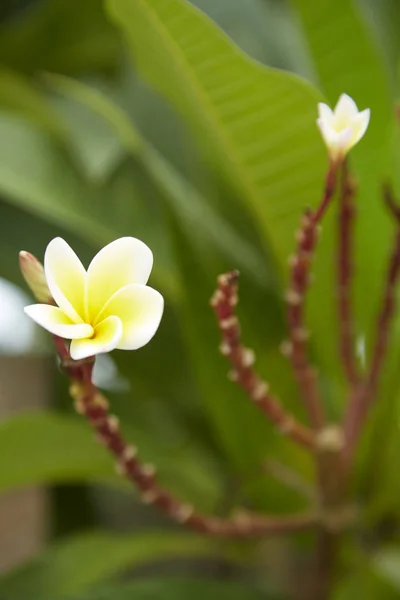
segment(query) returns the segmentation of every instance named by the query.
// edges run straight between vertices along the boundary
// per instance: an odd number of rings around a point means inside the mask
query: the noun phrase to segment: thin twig
[[[285,412],[277,398],[270,393],[268,384],[262,380],[253,367],[255,356],[252,350],[244,347],[241,343],[239,322],[235,313],[235,308],[238,298],[237,294],[238,286],[238,272],[234,271],[218,277],[218,287],[211,300],[211,305],[215,311],[222,338],[220,349],[222,354],[229,360],[233,368],[229,375],[230,379],[238,383],[246,392],[251,401],[256,405],[281,432],[306,448],[312,448],[314,444],[314,433],[296,420],[292,415]]]
[[[341,180],[341,190],[339,208],[338,260],[337,269],[337,288],[339,323],[339,337],[340,355],[345,372],[350,385],[354,388],[359,380],[354,351],[354,330],[351,306],[351,289],[350,285],[352,276],[352,250],[351,246],[355,208],[354,198],[355,190],[355,184],[348,171],[347,163],[345,160],[342,165]]]
[[[389,187],[385,187],[385,200],[388,207],[397,224],[396,234],[387,272],[381,308],[378,318],[375,339],[370,367],[366,379],[355,392],[351,401],[345,423],[346,446],[345,451],[345,462],[348,467],[356,445],[357,441],[369,408],[375,397],[378,385],[387,351],[390,333],[390,329],[396,306],[396,286],[400,277],[400,207],[396,204]]]
[[[246,512],[242,512],[231,518],[225,519],[201,514],[191,506],[182,502],[158,484],[154,465],[145,464],[140,460],[137,449],[127,443],[121,432],[118,419],[109,413],[108,402],[92,383],[93,358],[82,361],[74,361],[70,359],[68,349],[60,338],[55,339],[60,356],[62,368],[71,380],[70,393],[74,400],[77,412],[85,417],[97,435],[98,440],[115,456],[117,471],[131,481],[139,491],[142,502],[155,506],[175,521],[203,534],[219,537],[253,537],[271,534],[282,534],[312,527],[317,523],[317,516],[309,514],[297,514],[284,517],[273,517]]]
[[[328,600],[331,596],[332,586],[332,582],[334,575],[335,561],[337,553],[338,539],[338,535],[325,529],[321,529],[318,535],[316,557],[316,566],[315,571],[316,575],[313,588],[310,593],[309,600]]]
[[[290,274],[289,287],[285,295],[287,306],[287,319],[289,330],[289,342],[283,345],[283,351],[289,357],[304,399],[305,404],[312,427],[317,430],[323,427],[325,420],[322,400],[318,388],[316,369],[309,363],[308,354],[308,343],[309,333],[305,325],[304,306],[305,295],[310,283],[310,269],[319,235],[319,225],[334,195],[338,164],[331,163],[326,179],[323,197],[319,206],[316,211],[307,210],[303,215],[300,227],[296,237],[297,241],[296,251],[290,259]]]

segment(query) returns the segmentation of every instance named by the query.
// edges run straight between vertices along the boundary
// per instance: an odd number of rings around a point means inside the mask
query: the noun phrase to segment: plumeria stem
[[[78,361],[71,360],[64,340],[55,337],[55,343],[61,359],[61,366],[71,380],[70,393],[74,400],[77,412],[85,417],[97,435],[99,441],[114,455],[118,472],[130,480],[138,490],[142,501],[147,504],[155,506],[175,521],[185,525],[203,534],[219,537],[253,537],[271,534],[281,534],[309,528],[315,526],[318,520],[316,514],[297,514],[284,517],[273,517],[243,512],[234,517],[225,519],[201,514],[191,506],[182,502],[157,483],[155,466],[142,463],[135,447],[127,443],[121,432],[118,419],[109,413],[107,400],[98,390],[92,382],[92,374],[94,363],[94,358]]]
[[[384,191],[386,203],[397,224],[394,244],[388,267],[381,309],[378,317],[378,321],[370,368],[365,381],[355,391],[345,421],[346,446],[345,453],[345,462],[348,467],[352,457],[370,405],[375,397],[387,350],[390,333],[390,327],[396,307],[396,286],[400,277],[400,207],[395,203],[390,188],[386,187]]]
[[[354,336],[351,306],[351,289],[350,285],[352,276],[352,250],[351,245],[354,219],[355,215],[355,205],[354,201],[355,187],[354,181],[349,173],[346,159],[342,164],[341,177],[341,189],[339,205],[339,229],[338,242],[337,287],[339,321],[340,355],[345,373],[350,384],[353,389],[359,380],[354,353]]]
[[[310,422],[313,428],[318,430],[323,427],[325,420],[322,400],[319,393],[315,368],[309,363],[307,343],[308,339],[308,331],[305,326],[304,311],[304,303],[305,295],[310,283],[310,268],[318,240],[319,230],[319,225],[333,197],[335,189],[338,164],[332,161],[326,177],[324,192],[320,205],[316,211],[307,210],[303,216],[300,228],[297,234],[297,247],[295,253],[290,260],[290,277],[289,288],[286,293],[287,311],[287,318],[289,330],[289,343],[284,345],[284,349],[291,360],[292,366],[303,395]]]
[[[229,377],[243,388],[252,402],[256,405],[281,432],[299,444],[307,448],[313,448],[314,442],[314,433],[296,420],[292,415],[285,412],[277,398],[270,393],[268,384],[262,380],[253,367],[255,358],[252,350],[244,347],[241,343],[239,322],[235,312],[235,308],[238,298],[238,271],[232,271],[218,277],[218,287],[211,300],[211,304],[215,312],[221,333],[222,341],[220,348],[221,352],[231,363],[233,370],[229,373]]]

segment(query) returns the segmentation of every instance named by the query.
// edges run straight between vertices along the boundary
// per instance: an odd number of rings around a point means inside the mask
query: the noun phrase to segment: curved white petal
[[[45,304],[34,304],[24,308],[25,313],[30,317],[38,324],[43,327],[51,333],[60,337],[68,339],[78,339],[88,337],[93,334],[93,329],[90,325],[82,323],[78,324],[73,323],[65,313],[58,307]]]
[[[321,118],[318,118],[317,121],[318,128],[319,128],[324,141],[328,148],[335,142],[336,137],[336,133],[332,128],[326,121]]]
[[[356,104],[352,98],[346,94],[342,94],[339,99],[334,110],[336,125],[340,129],[347,126],[358,114],[358,109]]]
[[[79,323],[83,323],[85,315],[84,312],[84,295],[86,272],[81,262],[75,253],[63,238],[58,237],[52,240],[47,246],[44,259],[44,269],[46,278],[50,291],[55,302],[68,316],[74,322]]]
[[[117,347],[120,349],[129,350],[137,349],[147,344],[154,335],[159,326],[163,312],[164,302],[162,295],[152,288],[144,285],[132,284],[116,292],[102,310],[99,316],[101,319],[110,315],[117,315],[123,324],[123,333]]]
[[[353,130],[352,145],[354,145],[362,138],[366,131],[368,127],[370,119],[370,109],[365,109],[356,116],[353,121]]]
[[[149,278],[153,263],[153,255],[149,247],[141,241],[132,237],[126,237],[116,240],[103,248],[94,258],[89,266],[87,274],[87,286],[86,293],[87,315],[90,320],[94,320],[107,301],[121,288],[134,283],[145,284]]]
[[[319,118],[326,122],[327,124],[331,125],[332,122],[334,117],[334,114],[332,110],[327,104],[323,103],[318,103],[318,110]]]
[[[110,316],[95,326],[93,336],[85,339],[78,339],[72,340],[70,347],[70,354],[72,359],[77,360],[83,359],[97,354],[109,352],[116,348],[122,334],[122,324],[120,319],[115,316]]]
[[[335,138],[330,147],[331,151],[331,155],[334,159],[339,157],[343,158],[346,154],[352,145],[352,141],[353,131],[351,127],[349,127],[335,134]]]

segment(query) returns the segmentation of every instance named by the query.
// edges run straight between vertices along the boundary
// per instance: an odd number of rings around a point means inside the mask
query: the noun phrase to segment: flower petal
[[[122,334],[122,324],[120,319],[115,316],[110,316],[95,326],[93,336],[85,339],[80,339],[72,340],[70,347],[70,354],[72,359],[76,360],[80,360],[97,354],[109,352],[116,348]]]
[[[353,130],[352,145],[354,145],[362,138],[366,131],[368,127],[370,119],[370,109],[365,109],[356,116],[353,122]]]
[[[327,121],[321,118],[318,118],[317,121],[318,128],[319,128],[325,143],[329,150],[330,147],[334,142],[336,138],[336,133],[334,129],[327,123]]]
[[[323,103],[318,103],[318,108],[319,118],[324,121],[328,124],[331,125],[334,118],[334,114],[332,110],[327,104]]]
[[[45,253],[44,266],[46,280],[53,298],[56,303],[74,323],[83,323],[84,317],[84,295],[86,272],[81,262],[75,253],[63,238],[58,237],[52,240],[48,245]]]
[[[342,94],[339,99],[334,110],[335,120],[335,129],[341,129],[349,125],[352,120],[356,117],[358,113],[358,109],[356,103],[351,97],[346,94]]]
[[[352,143],[353,129],[349,127],[335,134],[335,137],[330,146],[330,154],[333,159],[339,158],[344,158],[348,151],[352,147]]]
[[[43,304],[34,304],[24,308],[25,313],[30,317],[38,324],[43,327],[51,333],[63,338],[70,339],[76,339],[88,337],[93,334],[93,329],[90,325],[82,323],[77,324],[72,322],[62,309],[51,305]]]
[[[157,330],[160,323],[163,312],[164,302],[162,295],[152,288],[144,285],[133,284],[123,288],[116,293],[112,297],[100,313],[99,318],[103,318],[112,315],[118,316],[122,323],[123,327],[123,334],[118,344],[117,348],[127,350],[132,350],[140,348],[149,342]]]
[[[117,240],[104,247],[94,258],[88,268],[86,298],[88,319],[93,321],[110,297],[121,288],[133,283],[145,284],[149,278],[153,263],[153,256],[150,248],[140,240],[132,237],[125,237]]]

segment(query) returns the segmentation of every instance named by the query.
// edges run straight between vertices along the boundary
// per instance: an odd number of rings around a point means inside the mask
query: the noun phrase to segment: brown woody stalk
[[[299,230],[296,237],[297,245],[295,253],[290,259],[290,274],[289,287],[285,296],[287,304],[287,319],[289,330],[289,342],[284,345],[284,350],[290,359],[300,388],[303,395],[305,404],[312,427],[317,430],[321,429],[325,422],[322,400],[318,389],[316,369],[309,363],[307,342],[309,333],[305,326],[305,320],[304,316],[305,308],[304,304],[305,294],[310,284],[310,269],[319,236],[319,225],[333,197],[336,183],[337,163],[332,162],[326,178],[323,197],[319,207],[316,211],[308,210],[304,213]]]
[[[366,379],[355,392],[348,411],[345,421],[346,447],[345,452],[345,461],[348,467],[355,449],[359,435],[366,418],[368,410],[374,400],[387,351],[390,332],[390,328],[396,307],[396,286],[400,277],[400,207],[395,203],[390,187],[384,189],[386,203],[397,224],[397,230],[387,272],[381,308],[378,318],[377,327],[370,368]]]
[[[238,383],[246,392],[251,401],[256,405],[281,432],[306,448],[314,448],[314,433],[299,422],[291,415],[285,412],[277,398],[270,393],[268,384],[255,372],[253,365],[255,358],[252,350],[243,346],[240,339],[240,327],[238,319],[234,312],[238,299],[238,271],[232,271],[218,277],[218,287],[211,300],[211,305],[215,312],[221,333],[222,341],[220,348],[221,352],[230,362],[233,368],[229,375],[230,379]]]
[[[354,336],[351,303],[351,281],[353,269],[351,260],[352,254],[351,244],[355,211],[354,195],[355,191],[355,184],[348,171],[347,161],[342,163],[341,182],[341,190],[339,204],[338,261],[337,270],[337,288],[339,323],[339,337],[340,355],[344,370],[350,384],[354,389],[359,379],[354,352]]]
[[[250,513],[242,513],[231,519],[226,519],[204,515],[198,512],[191,506],[182,502],[157,483],[155,466],[142,463],[139,457],[137,449],[126,442],[121,432],[118,419],[109,413],[107,400],[97,389],[92,381],[94,357],[80,361],[71,360],[64,340],[56,337],[55,341],[61,360],[62,368],[71,380],[70,392],[74,399],[77,412],[85,417],[97,435],[98,440],[114,455],[118,472],[132,482],[139,491],[141,499],[145,504],[154,505],[176,522],[183,524],[202,534],[220,537],[252,537],[270,534],[281,534],[313,527],[318,519],[315,515],[306,514],[290,515],[286,517],[272,517]]]

